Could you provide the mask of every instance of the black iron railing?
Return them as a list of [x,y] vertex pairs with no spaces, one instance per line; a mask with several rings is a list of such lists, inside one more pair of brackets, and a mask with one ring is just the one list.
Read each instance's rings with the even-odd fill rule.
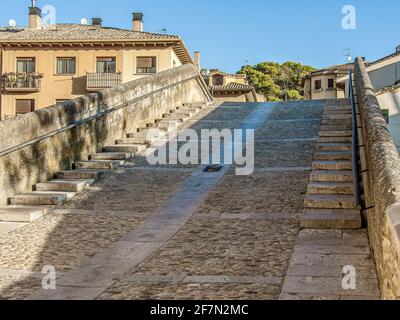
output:
[[1,76],[1,81],[3,89],[8,90],[26,90],[24,89],[33,90],[40,90],[41,86],[41,79],[43,78],[43,74],[35,73],[6,73]]
[[351,101],[352,109],[352,150],[353,154],[352,158],[353,168],[353,174],[355,197],[356,204],[361,207],[361,198],[360,175],[359,164],[358,141],[358,131],[357,114],[355,96],[354,91],[353,78],[353,74],[350,70],[349,77],[349,92]]

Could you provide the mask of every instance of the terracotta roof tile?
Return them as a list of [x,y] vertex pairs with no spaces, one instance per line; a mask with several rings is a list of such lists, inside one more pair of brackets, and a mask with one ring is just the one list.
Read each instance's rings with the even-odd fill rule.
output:
[[71,24],[59,24],[53,29],[48,28],[39,30],[24,28],[0,28],[0,42],[11,41],[84,41],[107,40],[139,40],[180,40],[179,36],[145,32],[139,32],[131,30],[122,29],[107,27],[102,27],[89,25]]
[[212,86],[211,85],[210,90],[215,91],[251,91],[255,89],[252,86],[240,84],[238,83],[230,83],[226,85]]

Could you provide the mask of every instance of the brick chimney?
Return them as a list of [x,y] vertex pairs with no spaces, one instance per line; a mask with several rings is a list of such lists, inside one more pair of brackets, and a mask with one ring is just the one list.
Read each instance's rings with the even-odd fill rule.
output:
[[100,18],[92,18],[92,25],[95,26],[101,27],[102,25],[102,19]]
[[141,13],[133,13],[133,31],[143,32],[143,14]]
[[28,25],[29,29],[41,29],[42,27],[41,13],[41,9],[36,6],[36,1],[34,0],[32,0],[32,5],[33,6],[29,7],[29,23]]
[[195,65],[199,71],[201,70],[200,61],[200,53],[199,51],[195,51],[194,54],[194,61]]

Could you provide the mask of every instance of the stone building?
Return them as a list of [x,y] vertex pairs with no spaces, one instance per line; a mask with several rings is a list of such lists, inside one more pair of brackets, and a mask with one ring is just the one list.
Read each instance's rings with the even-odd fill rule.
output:
[[318,70],[314,71],[302,79],[302,87],[304,88],[304,92],[305,100],[335,99],[341,98],[345,98],[345,92],[346,88],[340,85],[338,85],[337,80],[340,77],[349,74],[349,71],[353,69],[353,64],[351,63],[349,64],[337,65],[323,69]]
[[12,27],[0,28],[0,63],[1,85],[0,107],[2,119],[25,113],[106,88],[147,76],[188,63],[195,63],[180,36],[143,32],[143,14],[134,12],[132,22],[132,30],[103,27],[101,18],[93,18],[90,25],[83,20],[81,24],[66,24],[44,25],[39,7],[33,6],[29,8],[29,22],[28,27]]
[[[395,142],[397,148],[400,152],[400,46],[397,47],[395,52],[387,56],[381,58],[366,65],[366,70],[370,78],[383,112],[388,122],[390,130]],[[349,78],[348,74],[338,79],[338,84],[348,89]],[[347,90],[346,92],[346,98],[348,95]]]
[[264,101],[263,97],[257,94],[252,86],[248,85],[247,79],[245,74],[229,74],[216,69],[208,71],[206,70],[201,71],[204,78],[213,96],[217,100],[228,102],[251,102]]

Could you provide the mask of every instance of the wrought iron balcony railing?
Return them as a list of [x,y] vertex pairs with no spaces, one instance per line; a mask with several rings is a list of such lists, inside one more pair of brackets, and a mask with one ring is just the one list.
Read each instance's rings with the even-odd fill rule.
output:
[[118,85],[122,83],[122,78],[121,73],[90,73],[88,74],[87,75],[87,90],[92,91],[96,91],[101,89],[113,87]]
[[18,91],[35,92],[40,91],[41,87],[41,79],[43,78],[43,74],[35,73],[6,73],[2,75],[1,82],[2,88],[6,91]]

